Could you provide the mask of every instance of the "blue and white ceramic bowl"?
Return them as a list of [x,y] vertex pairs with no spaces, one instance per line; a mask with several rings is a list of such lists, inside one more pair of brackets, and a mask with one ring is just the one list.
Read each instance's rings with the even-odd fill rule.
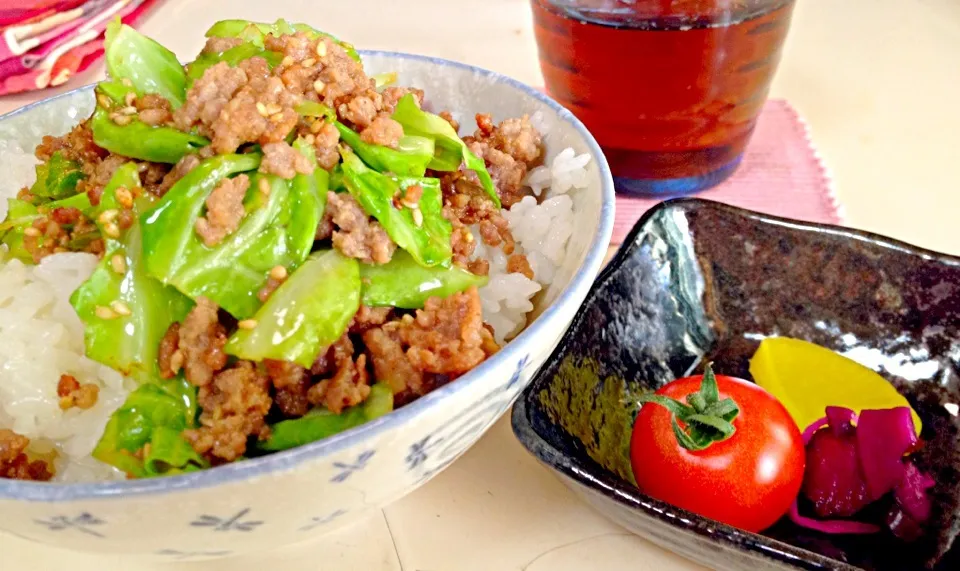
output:
[[[399,84],[425,88],[430,101],[468,117],[477,112],[490,112],[496,120],[540,112],[549,157],[568,147],[591,156],[588,187],[575,198],[575,228],[563,263],[552,283],[536,300],[535,320],[504,349],[470,373],[399,410],[359,428],[307,446],[198,473],[159,479],[63,485],[0,480],[0,529],[26,539],[84,551],[134,554],[156,559],[182,559],[186,553],[209,558],[267,549],[302,541],[335,528],[406,495],[444,469],[471,446],[510,405],[557,344],[584,299],[603,262],[612,230],[615,194],[609,169],[596,141],[573,115],[535,89],[491,72],[445,60],[385,52],[365,52],[363,61],[369,73],[399,72]],[[77,120],[89,115],[94,103],[89,86],[0,117],[0,139],[15,138],[26,149],[40,141],[43,110],[55,109]]]

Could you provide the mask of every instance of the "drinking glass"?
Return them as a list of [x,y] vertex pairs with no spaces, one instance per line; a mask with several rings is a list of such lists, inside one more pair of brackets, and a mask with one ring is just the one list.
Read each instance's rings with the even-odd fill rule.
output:
[[601,144],[614,175],[618,192],[659,196],[690,194],[712,187],[730,176],[738,166],[762,108],[778,64],[794,6],[794,0],[531,0],[541,66],[548,92],[583,121]]

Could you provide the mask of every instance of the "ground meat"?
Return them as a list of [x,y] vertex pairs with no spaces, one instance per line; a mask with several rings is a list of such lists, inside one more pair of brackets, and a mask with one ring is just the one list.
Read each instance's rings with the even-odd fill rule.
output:
[[152,126],[156,126],[165,125],[172,122],[173,116],[171,104],[166,98],[156,94],[147,94],[136,99],[134,105],[138,112],[138,117],[142,122]]
[[469,261],[466,266],[466,267],[472,274],[485,276],[489,274],[490,264],[488,260],[484,259],[475,259]]
[[422,310],[417,310],[415,319],[404,321],[399,329],[400,340],[409,347],[406,353],[408,359],[415,368],[426,372],[449,375],[455,377],[468,371],[484,360],[496,347],[488,330],[483,327],[480,299],[476,286],[468,290],[443,298],[429,298]]
[[101,196],[104,188],[109,182],[117,169],[127,163],[129,159],[119,155],[110,154],[101,161],[94,163],[84,163],[83,168],[85,174],[87,178],[78,183],[77,188],[78,192],[86,192],[92,205],[99,205]]
[[67,246],[69,242],[69,230],[48,217],[40,217],[32,222],[30,226],[24,230],[23,246],[26,251],[31,254],[34,263],[38,263],[45,257],[57,253],[67,251]]
[[196,219],[195,230],[206,246],[211,247],[215,246],[222,242],[224,238],[237,230],[245,213],[243,201],[250,184],[249,177],[243,173],[233,178],[224,179],[211,193],[205,201],[207,211],[206,216]]
[[417,310],[415,316],[409,314],[363,333],[363,340],[377,379],[390,384],[396,394],[412,393],[416,395],[426,394],[438,374],[446,379],[453,379],[473,368],[498,349],[490,331],[483,325],[478,290],[474,288],[445,298],[429,298],[423,310]]
[[44,162],[48,161],[55,152],[60,151],[66,159],[78,161],[82,164],[94,164],[98,162],[108,154],[107,150],[101,148],[94,143],[89,121],[84,121],[75,127],[68,133],[62,137],[44,136],[40,144],[36,147],[35,154],[38,159]]
[[202,410],[199,419],[201,428],[184,431],[184,436],[193,446],[196,451],[216,462],[232,462],[245,453],[248,438],[255,435],[263,440],[270,435],[265,420],[272,404],[268,389],[270,382],[268,377],[248,361],[240,361],[231,368],[218,373],[211,382],[201,386],[198,392],[198,402]]
[[160,196],[164,191],[160,190],[164,180],[171,171],[171,166],[163,163],[152,163],[146,162],[140,164],[140,172],[141,184],[145,190],[155,195]]
[[266,60],[257,56],[238,63],[237,68],[221,62],[207,69],[202,77],[196,81],[188,92],[185,104],[173,114],[176,127],[187,132],[196,126],[200,133],[211,138],[213,150],[219,154],[233,153],[242,143],[255,142],[263,145],[282,141],[297,124],[299,117],[294,108],[301,100],[300,96],[288,90],[280,78],[272,75]]
[[528,116],[504,120],[500,125],[494,125],[491,116],[486,114],[476,114],[478,129],[473,136],[464,139],[471,151],[484,160],[497,189],[504,207],[510,207],[529,193],[522,183],[529,168],[535,166],[541,161],[543,153],[543,144],[541,135],[530,122]]
[[369,144],[380,145],[396,149],[399,142],[404,135],[403,128],[398,122],[392,119],[386,114],[381,114],[374,119],[371,123],[362,130],[360,134],[361,140]]
[[359,404],[369,396],[369,374],[366,368],[366,358],[363,354],[354,359],[355,347],[346,333],[336,342],[325,350],[321,351],[310,372],[321,379],[308,390],[307,397],[310,403],[315,406],[324,406],[337,414],[347,407]]
[[418,105],[422,105],[424,94],[423,90],[413,88],[399,87],[394,86],[385,88],[381,93],[382,97],[382,110],[391,115],[394,112],[397,104],[406,94],[411,93],[413,94]]
[[377,91],[370,89],[366,93],[354,96],[345,103],[340,104],[337,109],[338,115],[341,119],[351,123],[359,129],[363,129],[372,123],[382,108],[382,97]]
[[292,362],[269,360],[263,361],[266,371],[275,389],[274,401],[278,408],[285,416],[293,418],[300,417],[307,413],[310,408],[310,403],[307,397],[307,393],[311,385],[309,371],[305,368]]
[[509,155],[493,147],[486,142],[468,141],[468,146],[473,153],[484,160],[488,171],[497,190],[503,206],[508,208],[530,193],[522,184],[528,170],[525,163],[518,161]]
[[35,264],[47,256],[56,253],[69,251],[86,252],[100,255],[103,251],[103,244],[98,227],[78,209],[70,207],[59,207],[49,211],[43,205],[39,209],[40,216],[31,222],[30,226],[24,229],[23,247],[32,257]]
[[540,162],[543,152],[543,145],[542,136],[531,123],[527,114],[520,118],[505,119],[499,126],[494,126],[490,115],[478,114],[476,118],[479,130],[474,136],[479,140],[484,140],[489,143],[495,148],[507,154],[517,161],[523,162],[527,167],[534,167]]
[[348,407],[362,403],[370,394],[369,379],[369,374],[366,368],[366,355],[360,355],[356,360],[348,359],[339,364],[336,372],[331,378],[322,380],[310,388],[307,394],[308,401],[315,406],[324,406],[330,411],[338,414]]
[[227,362],[227,355],[222,351],[227,339],[226,330],[219,322],[217,305],[205,297],[201,296],[196,299],[197,304],[187,316],[179,330],[178,348],[182,353],[186,379],[195,385],[202,387],[208,385],[216,372],[224,368]]
[[314,144],[318,166],[327,170],[334,168],[340,159],[338,147],[340,139],[340,134],[336,126],[325,121],[319,121],[317,128],[311,128],[311,132],[314,136]]
[[363,335],[363,339],[366,350],[374,369],[374,376],[378,381],[388,383],[395,395],[410,393],[416,395],[423,395],[424,379],[423,373],[412,365],[408,359],[399,335],[400,321],[393,321],[382,327],[368,330]]
[[76,378],[71,375],[63,374],[58,382],[57,391],[58,397],[60,397],[59,406],[63,411],[75,407],[85,410],[92,408],[97,402],[99,394],[99,386],[95,384],[89,383],[82,384],[78,382]]
[[164,177],[159,185],[154,191],[155,194],[162,197],[172,186],[200,164],[201,160],[196,154],[189,154],[183,156]]
[[319,223],[315,233],[315,240],[317,241],[330,239],[334,230],[334,226],[329,208],[325,208],[324,213]]
[[183,366],[184,362],[184,355],[179,349],[180,323],[172,323],[162,338],[159,346],[158,355],[158,367],[161,378],[170,379],[176,377]]
[[443,212],[444,216],[452,225],[451,244],[454,263],[462,267],[468,267],[476,247],[474,238],[469,228],[459,221],[455,214],[449,208],[445,206]]
[[349,327],[349,333],[354,334],[361,334],[369,329],[385,324],[392,316],[394,311],[392,307],[369,307],[361,305]]
[[242,38],[232,38],[212,37],[207,39],[206,43],[201,53],[206,54],[219,54],[243,44],[244,42]]
[[[321,38],[324,46],[321,50],[325,54],[317,57],[321,68],[317,78],[322,84],[322,88],[318,92],[322,102],[337,110],[340,104],[345,103],[347,96],[364,91],[375,91],[375,82],[367,77],[360,62],[353,60],[342,47],[329,39]],[[382,106],[382,96],[380,102]]]
[[345,193],[339,194],[328,191],[327,209],[330,213],[332,221],[338,229],[332,233],[333,245],[346,256],[356,258],[364,262],[382,264],[389,262],[397,246],[390,238],[380,224],[367,215],[353,197]]
[[50,212],[50,218],[59,225],[73,225],[80,221],[83,215],[79,209],[71,207],[59,207]]
[[513,254],[507,258],[507,273],[520,273],[532,280],[534,279],[534,273],[526,256],[522,254]]
[[40,460],[30,461],[25,451],[29,443],[29,439],[8,429],[0,428],[0,478],[36,481],[49,481],[53,475],[52,468],[45,462]]
[[509,223],[481,188],[471,183],[464,178],[455,174],[442,177],[441,182],[445,194],[443,214],[454,226],[452,241],[455,262],[465,267],[468,263],[475,247],[472,243],[472,236],[467,236],[466,226],[480,224],[480,233],[484,243],[493,246],[500,246],[507,255],[512,254],[515,248],[515,241],[509,229]]
[[344,334],[336,342],[325,349],[319,352],[318,356],[310,370],[311,374],[315,376],[329,376],[336,372],[347,360],[351,360],[355,352],[355,348],[349,336]]
[[314,167],[306,157],[285,142],[268,143],[263,146],[263,158],[259,168],[260,172],[276,175],[285,179],[292,179],[297,174],[313,174]]

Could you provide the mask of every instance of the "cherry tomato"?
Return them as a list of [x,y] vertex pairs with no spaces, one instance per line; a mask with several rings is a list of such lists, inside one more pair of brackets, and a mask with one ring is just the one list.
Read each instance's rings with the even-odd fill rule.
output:
[[[758,532],[771,526],[786,513],[796,498],[802,485],[805,466],[805,451],[800,431],[783,405],[759,386],[740,379],[717,375],[712,390],[707,375],[714,377],[710,371],[702,375],[679,379],[664,386],[642,406],[635,423],[631,441],[631,462],[638,486],[645,494],[698,514],[747,531]],[[729,432],[714,429],[710,423],[725,427]],[[687,422],[684,417],[705,412]]]

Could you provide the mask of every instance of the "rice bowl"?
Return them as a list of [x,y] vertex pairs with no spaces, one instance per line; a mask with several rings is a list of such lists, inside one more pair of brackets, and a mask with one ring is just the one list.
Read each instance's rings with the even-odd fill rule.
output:
[[[231,502],[229,492],[265,480],[287,479],[325,481],[321,469],[331,477],[339,475],[336,466],[355,462],[367,448],[378,451],[369,462],[390,473],[407,466],[392,485],[373,493],[367,471],[350,476],[351,489],[366,489],[367,505],[377,505],[403,494],[435,474],[473,442],[509,403],[554,342],[582,297],[583,284],[589,283],[600,264],[611,224],[612,190],[606,189],[606,168],[601,155],[581,133],[569,127],[572,117],[544,103],[548,100],[523,88],[530,100],[516,99],[519,88],[500,77],[433,60],[366,52],[363,58],[372,71],[397,71],[405,84],[431,86],[438,100],[453,107],[457,102],[468,101],[461,107],[468,111],[484,109],[483,99],[505,102],[506,108],[497,103],[491,109],[499,117],[540,112],[551,133],[546,136],[548,159],[537,176],[570,170],[555,159],[568,145],[577,151],[571,159],[590,152],[586,189],[565,193],[548,190],[539,205],[546,204],[553,210],[538,211],[549,223],[537,225],[540,233],[516,233],[517,242],[526,252],[541,254],[546,262],[561,261],[551,266],[530,260],[535,272],[533,283],[503,281],[500,288],[481,290],[484,320],[494,325],[499,314],[508,328],[533,309],[532,317],[541,315],[530,328],[476,370],[381,419],[347,433],[285,453],[223,466],[209,472],[150,481],[88,484],[63,487],[58,490],[38,485],[0,482],[1,503],[12,514],[26,508],[13,498],[47,500],[57,497],[68,503],[99,496],[149,494],[142,497],[145,506],[161,499],[151,500],[152,494],[181,491],[202,504]],[[4,156],[16,145],[28,152],[41,133],[63,132],[68,125],[51,128],[36,115],[4,134]],[[538,244],[544,243],[543,227],[556,228],[563,219],[572,220],[573,237],[567,240],[565,251],[539,251]],[[355,498],[341,495],[315,499],[313,509],[359,513]],[[444,433],[448,444],[441,448],[427,444],[428,461],[412,465],[408,457],[413,447],[432,435],[433,443]],[[47,533],[31,521],[13,517],[8,529],[41,540]],[[305,510],[295,501],[279,500],[264,504],[257,498],[253,509],[261,513],[284,508],[293,513]],[[47,288],[51,287],[26,268],[6,265],[3,274]],[[153,551],[153,544],[141,537],[109,549],[138,552]],[[74,96],[73,122],[90,112],[90,95]],[[90,419],[91,435],[101,430],[109,411],[94,408],[82,413],[100,417]],[[59,477],[87,481],[105,476],[78,469],[75,476],[57,466]],[[489,287],[511,274],[497,273],[503,261],[491,256]],[[117,524],[148,507],[135,507],[126,502],[131,516],[103,516],[102,503],[96,515]],[[83,278],[81,269],[65,266],[62,271],[75,273],[70,287],[65,279],[53,279],[67,290]],[[33,164],[22,169],[26,174],[16,182],[11,175],[4,191],[29,182]],[[101,395],[107,395],[118,379],[110,379],[110,370],[106,371]],[[66,439],[62,433],[50,432],[40,436],[64,445]],[[518,217],[530,206],[529,200],[508,211]],[[99,405],[122,400],[123,382],[121,378],[117,394]],[[98,375],[94,364],[88,363],[78,371],[88,375]],[[82,267],[82,256],[75,254],[60,257]],[[64,346],[76,345],[77,336],[63,335]],[[504,291],[520,293],[525,299],[507,300]],[[509,336],[509,330],[493,325],[498,335]],[[490,401],[478,409],[469,403],[482,402],[485,395]],[[435,65],[442,65],[450,73],[436,74]],[[254,549],[258,541],[236,549]],[[43,262],[33,273],[51,263]],[[75,545],[84,549],[101,547]],[[568,198],[569,210],[562,210]],[[531,173],[531,186],[537,183]]]

